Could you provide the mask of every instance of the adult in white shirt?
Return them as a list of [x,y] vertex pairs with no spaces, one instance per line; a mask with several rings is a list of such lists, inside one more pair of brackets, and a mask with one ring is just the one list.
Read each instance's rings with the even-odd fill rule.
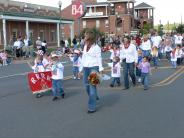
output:
[[83,69],[83,77],[84,83],[87,93],[89,97],[88,104],[88,113],[94,113],[96,110],[96,100],[98,99],[97,90],[97,86],[95,85],[90,84],[88,78],[90,74],[90,73],[94,71],[99,72],[103,70],[102,64],[101,49],[96,43],[95,45],[96,38],[95,33],[91,30],[87,30],[85,34],[85,44],[81,61],[81,68],[80,66],[79,71],[80,73]]
[[25,56],[28,57],[29,57],[30,50],[29,45],[29,38],[26,36],[25,35],[24,42],[23,51],[25,52]]
[[124,38],[124,41],[121,45],[122,48],[120,52],[120,58],[122,62],[123,69],[124,81],[124,89],[122,90],[126,90],[129,89],[130,85],[129,87],[129,76],[128,78],[129,74],[132,80],[133,85],[136,85],[136,79],[134,71],[135,67],[136,63],[137,65],[138,60],[138,56],[137,52],[136,47],[135,45],[130,43],[130,39],[128,38]]
[[180,45],[182,45],[182,41],[183,37],[182,38],[181,34],[177,33],[179,34],[175,35],[175,46],[179,44]]
[[141,48],[143,52],[143,56],[150,56],[151,48],[151,44],[150,40],[149,40],[147,35],[145,35],[144,34],[142,43],[140,47]]
[[152,46],[154,47],[155,45],[158,49],[160,44],[162,40],[162,39],[158,34],[158,32],[154,32],[156,33],[151,37],[152,44],[154,44]]
[[17,40],[17,41],[14,42],[13,49],[16,57],[20,57],[22,54],[22,48],[23,44],[21,40],[23,38],[19,37]]

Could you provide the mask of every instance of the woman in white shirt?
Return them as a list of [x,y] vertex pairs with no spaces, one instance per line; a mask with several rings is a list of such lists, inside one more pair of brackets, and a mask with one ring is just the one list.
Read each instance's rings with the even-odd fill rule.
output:
[[129,74],[132,80],[133,85],[136,85],[136,79],[134,71],[135,65],[137,64],[138,60],[138,56],[137,52],[136,47],[135,45],[130,43],[130,39],[129,38],[125,38],[123,44],[121,46],[122,48],[120,52],[120,58],[122,62],[123,69],[124,81],[124,89],[122,90],[126,90],[129,89],[129,78],[128,76]]
[[85,44],[81,61],[81,66],[79,70],[81,72],[83,69],[83,77],[84,83],[87,93],[89,97],[88,104],[88,113],[94,113],[96,110],[96,101],[98,97],[97,92],[97,86],[95,85],[90,84],[88,78],[90,74],[90,73],[94,71],[99,72],[103,70],[102,63],[101,53],[101,49],[96,43],[95,45],[96,38],[95,33],[93,31],[89,30],[85,32]]
[[151,48],[151,44],[150,40],[149,40],[147,35],[145,35],[144,34],[142,43],[140,47],[141,48],[143,52],[143,56],[148,56],[149,57],[150,56]]

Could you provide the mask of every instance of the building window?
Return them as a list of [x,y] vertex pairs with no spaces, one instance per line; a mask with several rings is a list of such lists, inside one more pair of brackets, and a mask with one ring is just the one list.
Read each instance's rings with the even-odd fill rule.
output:
[[51,42],[56,42],[56,33],[53,29],[50,33],[51,39],[50,37]]
[[44,39],[44,31],[42,30],[40,30],[39,36],[41,41],[44,41],[45,37]]
[[109,20],[105,20],[105,27],[108,27],[109,25]]
[[83,21],[83,28],[86,28],[86,21]]
[[100,28],[100,20],[96,20],[96,28]]
[[12,35],[13,41],[16,41],[18,37],[17,34],[18,36],[17,31],[17,29],[13,29],[12,31]]

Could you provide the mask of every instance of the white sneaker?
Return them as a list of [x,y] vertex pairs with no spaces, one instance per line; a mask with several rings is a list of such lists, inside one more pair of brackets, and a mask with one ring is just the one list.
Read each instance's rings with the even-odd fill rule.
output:
[[141,82],[141,78],[138,78],[138,82],[140,83]]
[[73,77],[73,79],[76,79],[76,77]]

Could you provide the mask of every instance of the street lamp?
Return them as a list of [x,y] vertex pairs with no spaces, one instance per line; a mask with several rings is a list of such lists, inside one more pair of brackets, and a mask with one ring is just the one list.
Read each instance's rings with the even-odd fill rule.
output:
[[62,1],[60,0],[58,2],[59,8],[59,12],[60,16],[59,14],[60,19],[59,28],[60,36],[61,40],[60,41],[62,40],[62,34],[61,21],[61,13]]

